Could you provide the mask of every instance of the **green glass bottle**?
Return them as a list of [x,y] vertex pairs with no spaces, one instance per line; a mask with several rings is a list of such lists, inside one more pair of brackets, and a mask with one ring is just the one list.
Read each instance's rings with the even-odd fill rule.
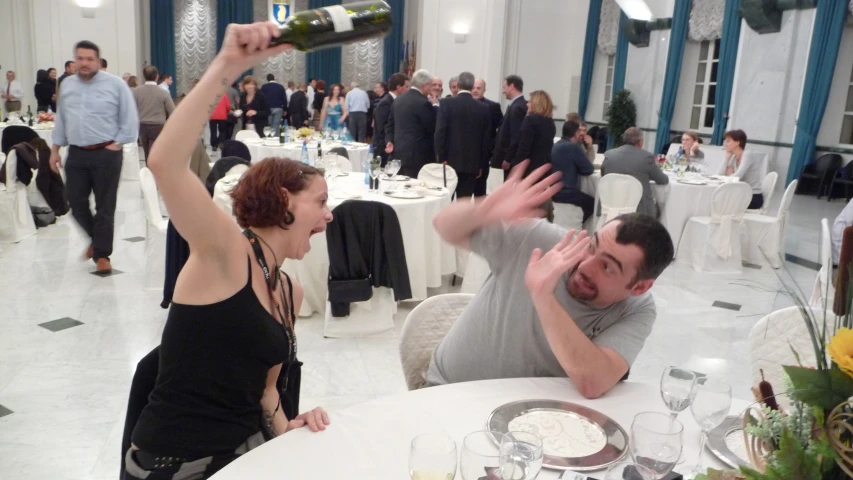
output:
[[271,40],[271,46],[287,43],[291,44],[300,51],[309,51],[341,45],[387,35],[392,27],[391,7],[385,1],[365,1],[298,12],[291,16],[280,30],[280,37]]

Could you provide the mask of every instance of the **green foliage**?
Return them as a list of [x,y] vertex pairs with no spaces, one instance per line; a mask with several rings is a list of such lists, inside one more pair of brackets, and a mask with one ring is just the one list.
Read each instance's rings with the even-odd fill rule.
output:
[[608,127],[609,133],[614,139],[614,148],[623,145],[622,134],[629,128],[636,125],[636,106],[631,97],[631,91],[624,89],[614,93],[610,104],[607,110],[606,115],[608,119]]
[[802,403],[796,402],[793,410],[789,414],[785,414],[778,410],[773,410],[763,404],[762,409],[765,418],[755,423],[751,422],[746,428],[747,433],[770,443],[774,449],[780,449],[780,442],[784,432],[789,431],[803,445],[807,445],[811,439],[813,426],[815,422],[815,416],[813,410],[805,407]]
[[741,471],[747,480],[779,480],[802,479],[821,479],[835,468],[835,454],[826,438],[822,436],[816,440],[812,440],[805,446],[798,440],[790,430],[786,429],[782,433],[779,444],[779,449],[775,451],[768,457],[766,470],[763,474],[749,468],[742,467]]
[[836,368],[825,370],[812,369],[794,366],[782,366],[792,382],[794,388],[788,393],[791,398],[809,405],[816,406],[828,411],[845,402],[853,395],[853,378]]

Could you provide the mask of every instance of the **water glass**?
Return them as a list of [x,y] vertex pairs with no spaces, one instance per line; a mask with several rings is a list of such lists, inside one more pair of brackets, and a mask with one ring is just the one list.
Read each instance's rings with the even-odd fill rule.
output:
[[506,480],[534,480],[541,470],[544,458],[543,440],[537,435],[525,432],[509,432],[503,438],[500,445],[500,478]]
[[702,430],[699,453],[696,464],[685,478],[694,478],[696,474],[705,472],[701,466],[701,456],[703,452],[708,432],[721,424],[728,415],[731,404],[731,387],[725,383],[711,378],[701,378],[696,380],[696,396],[690,405],[690,409],[694,419]]
[[616,463],[609,467],[603,479],[604,480],[650,480],[655,478],[653,472],[641,465],[636,464],[629,460]]
[[263,129],[264,136],[267,137],[271,137],[272,135],[272,128],[269,126],[265,126]]
[[336,179],[340,172],[338,163],[336,159],[331,156],[326,157],[326,162],[325,169],[329,190],[332,190],[335,184]]
[[446,435],[437,433],[430,433],[417,436],[412,440],[409,456],[409,472],[411,480],[453,480],[456,474],[457,464],[457,448],[454,440]]
[[391,166],[391,176],[395,176],[400,171],[401,167],[401,161],[398,159],[393,159],[395,160],[391,160],[387,163]]
[[696,374],[691,371],[675,367],[667,367],[662,374],[660,382],[660,390],[662,398],[665,404],[670,411],[672,420],[675,420],[678,414],[686,409],[690,404],[695,396]]
[[652,473],[651,479],[661,479],[672,470],[680,458],[683,448],[683,425],[665,414],[654,412],[643,412],[636,415],[631,426],[631,435],[630,450],[635,464],[643,466]]
[[469,434],[464,439],[460,459],[460,472],[463,480],[478,480],[484,477],[489,478],[494,478],[499,475],[500,461],[500,445],[504,438],[502,433],[494,431],[479,431]]

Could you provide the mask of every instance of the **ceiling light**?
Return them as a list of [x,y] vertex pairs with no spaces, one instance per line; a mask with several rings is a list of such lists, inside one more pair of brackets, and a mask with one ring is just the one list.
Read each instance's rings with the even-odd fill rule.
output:
[[616,0],[617,3],[629,19],[647,21],[653,18],[652,12],[644,0]]

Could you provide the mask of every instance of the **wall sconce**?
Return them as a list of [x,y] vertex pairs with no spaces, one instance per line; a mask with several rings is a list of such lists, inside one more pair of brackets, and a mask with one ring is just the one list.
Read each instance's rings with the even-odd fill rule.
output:
[[648,21],[652,19],[652,12],[644,0],[616,0],[616,2],[627,17],[633,20],[637,20]]
[[470,30],[470,25],[462,23],[458,23],[451,29],[454,34],[455,43],[465,43],[467,40],[467,36]]
[[781,31],[782,12],[787,10],[815,8],[816,4],[816,0],[773,0],[767,1],[747,0],[743,0],[739,8],[739,13],[750,27],[759,34],[774,33]]
[[632,19],[628,19],[621,27],[629,43],[637,47],[648,47],[650,42],[650,32],[653,30],[666,30],[671,29],[672,23],[672,18],[663,18],[649,21],[645,21]]
[[101,4],[100,0],[77,0],[77,4],[81,7],[82,13],[83,18],[95,18],[96,8]]

